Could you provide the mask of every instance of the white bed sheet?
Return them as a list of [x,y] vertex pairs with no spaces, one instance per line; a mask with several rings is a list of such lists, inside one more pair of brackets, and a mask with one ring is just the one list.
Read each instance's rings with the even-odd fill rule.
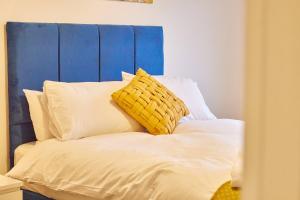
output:
[[[62,142],[55,139],[44,141],[38,144],[18,162],[18,164],[6,175],[25,181],[26,189],[37,191],[49,197],[56,199],[66,199],[58,193],[63,192],[74,195],[78,194],[80,198],[101,199],[126,199],[130,200],[153,199],[165,199],[180,200],[184,199],[195,200],[206,200],[210,199],[219,186],[231,179],[231,172],[242,143],[243,131],[243,122],[235,120],[210,120],[208,121],[191,121],[180,124],[172,135],[153,136],[146,133],[125,133],[104,135]],[[41,188],[47,188],[54,192],[43,192]]]
[[34,147],[36,143],[36,141],[33,142],[25,143],[21,145],[20,145],[15,149],[14,156],[14,165],[16,165],[20,159]]

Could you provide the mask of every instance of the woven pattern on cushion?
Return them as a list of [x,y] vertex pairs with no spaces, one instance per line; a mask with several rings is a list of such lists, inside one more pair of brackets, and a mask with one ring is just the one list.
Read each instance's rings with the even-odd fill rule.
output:
[[231,182],[229,181],[225,183],[217,190],[217,191],[214,195],[212,199],[213,200],[239,200],[241,199],[240,194],[240,189],[236,188],[232,188],[231,186]]
[[183,101],[177,97],[170,91],[155,79],[141,69],[139,69],[136,75],[132,80],[127,86],[112,94],[113,99],[121,108],[142,125],[152,134],[156,135],[161,134],[168,134],[172,133],[176,126],[179,120],[184,116],[188,115],[189,113],[188,109],[185,105]]

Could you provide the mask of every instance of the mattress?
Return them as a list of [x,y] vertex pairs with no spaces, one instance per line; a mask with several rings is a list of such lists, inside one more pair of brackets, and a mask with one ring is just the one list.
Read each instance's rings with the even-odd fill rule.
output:
[[232,168],[237,159],[241,147],[243,135],[243,123],[236,120],[220,120],[198,121],[194,120],[180,124],[172,135],[155,136],[145,133],[138,132],[109,134],[62,142],[55,139],[46,140],[35,145],[33,149],[25,155],[7,175],[23,181],[25,189],[37,192],[54,199],[100,199],[128,199],[132,200],[149,199],[165,199],[180,200],[184,199],[195,200],[209,200],[221,185],[230,180]]
[[21,158],[27,153],[35,146],[36,142],[28,142],[30,143],[25,143],[17,147],[14,153],[14,165],[16,165]]

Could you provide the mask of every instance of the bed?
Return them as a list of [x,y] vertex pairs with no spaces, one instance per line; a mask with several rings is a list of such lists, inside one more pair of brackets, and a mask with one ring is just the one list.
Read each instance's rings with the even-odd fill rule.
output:
[[[9,119],[10,145],[10,166],[14,167],[14,160],[16,165],[8,175],[24,181],[24,200],[45,200],[50,198],[67,199],[140,199],[193,199],[209,199],[222,184],[230,179],[230,172],[242,140],[242,123],[234,120],[196,121],[179,125],[172,136],[154,137],[144,133],[137,133],[115,134],[111,136],[98,136],[62,143],[54,139],[32,145],[28,143],[36,140],[26,101],[22,89],[27,88],[37,90],[42,90],[43,81],[48,80],[70,82],[89,82],[121,80],[121,71],[126,71],[134,74],[140,65],[152,75],[162,75],[164,71],[163,28],[158,26],[100,25],[75,24],[28,23],[10,22],[6,24],[7,34],[8,57]],[[46,180],[55,179],[52,185],[42,183],[30,178],[30,174],[39,172]],[[54,169],[58,171],[77,171],[72,176],[72,184],[64,184],[59,178],[65,180],[69,178],[63,173],[53,174]],[[91,186],[84,190],[73,182]],[[55,168],[44,166],[47,162]],[[26,174],[25,178],[17,175],[21,173]],[[88,166],[79,163],[93,163]],[[99,177],[91,181],[91,177]],[[63,158],[59,152],[64,152]],[[106,163],[116,163],[109,166]],[[193,185],[195,190],[189,190]],[[15,160],[15,151],[18,156]],[[125,162],[123,158],[130,159]],[[185,152],[182,148],[189,149]]]

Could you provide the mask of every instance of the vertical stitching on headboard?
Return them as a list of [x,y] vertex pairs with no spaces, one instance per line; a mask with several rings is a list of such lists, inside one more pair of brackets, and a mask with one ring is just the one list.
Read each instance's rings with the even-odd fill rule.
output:
[[58,36],[58,81],[61,81],[61,73],[60,58],[60,24],[57,24]]
[[134,74],[135,74],[137,70],[136,61],[136,31],[135,26],[132,26],[133,30],[134,40],[134,53],[133,51],[134,59]]
[[162,45],[161,49],[162,47],[162,75],[164,75],[165,71],[164,67],[165,63],[164,58],[164,32],[163,27],[160,27],[161,31]]
[[98,80],[100,83],[101,79],[101,47],[100,36],[101,38],[100,33],[100,27],[101,26],[97,25],[98,33],[98,39],[99,45],[98,43],[99,48],[98,57],[99,55],[98,64],[99,68],[98,75]]

